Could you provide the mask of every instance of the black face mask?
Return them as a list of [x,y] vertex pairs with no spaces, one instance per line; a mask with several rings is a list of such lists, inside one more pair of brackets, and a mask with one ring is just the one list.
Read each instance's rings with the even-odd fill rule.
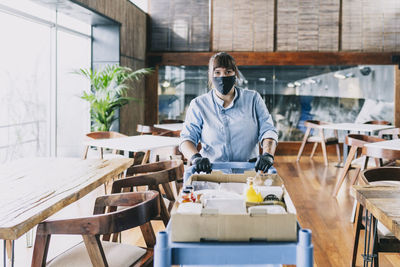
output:
[[213,83],[215,87],[220,93],[224,95],[228,94],[234,85],[236,81],[236,76],[226,76],[222,77],[213,77]]

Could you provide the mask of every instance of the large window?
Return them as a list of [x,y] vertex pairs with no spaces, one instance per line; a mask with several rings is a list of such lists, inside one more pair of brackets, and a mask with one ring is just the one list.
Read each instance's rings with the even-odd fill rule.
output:
[[6,161],[22,157],[37,156],[80,156],[82,137],[90,126],[88,106],[78,95],[90,85],[82,77],[72,74],[74,69],[90,67],[91,57],[91,27],[69,17],[26,0],[16,1],[5,0],[0,6],[0,33],[3,37],[0,47],[0,114],[0,163]]
[[[241,77],[239,87],[258,91],[263,98],[272,116],[279,133],[279,140],[284,141],[298,141],[303,138],[305,130],[304,121],[313,119],[329,122],[357,122],[361,123],[371,120],[387,120],[393,122],[394,112],[394,66],[370,65],[368,66],[253,66],[239,67]],[[207,67],[167,66],[159,68],[159,120],[168,118],[173,119],[184,119],[188,105],[193,98],[208,91],[207,86]]]

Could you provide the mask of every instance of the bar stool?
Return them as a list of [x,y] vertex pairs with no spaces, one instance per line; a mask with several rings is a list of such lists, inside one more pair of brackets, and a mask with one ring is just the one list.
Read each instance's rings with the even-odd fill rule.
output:
[[[305,147],[306,143],[314,143],[314,145],[310,157],[311,158],[313,157],[317,147],[319,143],[321,144],[323,155],[325,165],[328,165],[328,161],[326,147],[328,145],[336,145],[336,150],[339,163],[340,161],[340,151],[338,139],[338,135],[335,129],[334,132],[335,137],[325,138],[323,129],[319,129],[319,125],[328,124],[328,123],[315,120],[308,120],[303,123],[307,127],[302,143],[298,152],[297,161],[299,161]],[[315,131],[315,129],[319,131],[318,135],[310,136],[311,130]]]
[[[364,159],[365,158],[361,157],[355,161],[354,158],[359,148],[363,148],[364,144],[369,143],[375,142],[384,141],[384,139],[376,137],[366,135],[354,134],[348,134],[345,139],[345,144],[351,147],[346,161],[342,171],[334,189],[333,196],[336,197],[341,186],[343,182],[351,167],[356,167],[356,172],[351,181],[352,186],[356,181],[363,164],[364,164]],[[375,167],[380,166],[380,164],[377,159],[374,164],[370,164],[371,167]]]
[[[373,267],[379,267],[379,252],[396,253],[400,251],[400,242],[385,226],[380,223],[376,225],[376,220],[372,220],[374,221],[373,229],[377,228],[377,233],[374,238],[372,252],[375,255]],[[400,168],[396,167],[382,167],[380,168],[376,168],[365,170],[361,173],[361,177],[362,183],[369,185],[387,185],[400,186]],[[355,266],[356,259],[360,234],[361,229],[365,228],[362,223],[363,205],[357,204],[356,222],[352,258],[352,266]],[[400,152],[395,152],[391,155],[394,157],[400,157]],[[387,150],[385,156],[389,153]]]

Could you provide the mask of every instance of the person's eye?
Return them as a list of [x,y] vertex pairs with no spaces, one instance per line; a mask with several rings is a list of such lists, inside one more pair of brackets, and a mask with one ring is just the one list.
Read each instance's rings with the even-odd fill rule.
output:
[[219,71],[215,71],[214,74],[215,75],[220,75],[220,72]]

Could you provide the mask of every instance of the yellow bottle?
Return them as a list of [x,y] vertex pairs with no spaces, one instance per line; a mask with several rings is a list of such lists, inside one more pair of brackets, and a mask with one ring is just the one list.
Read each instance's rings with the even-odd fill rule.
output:
[[248,179],[247,177],[248,188],[246,192],[246,201],[249,202],[259,202],[261,194],[259,197],[258,195],[254,189],[253,186],[253,177],[249,177]]

